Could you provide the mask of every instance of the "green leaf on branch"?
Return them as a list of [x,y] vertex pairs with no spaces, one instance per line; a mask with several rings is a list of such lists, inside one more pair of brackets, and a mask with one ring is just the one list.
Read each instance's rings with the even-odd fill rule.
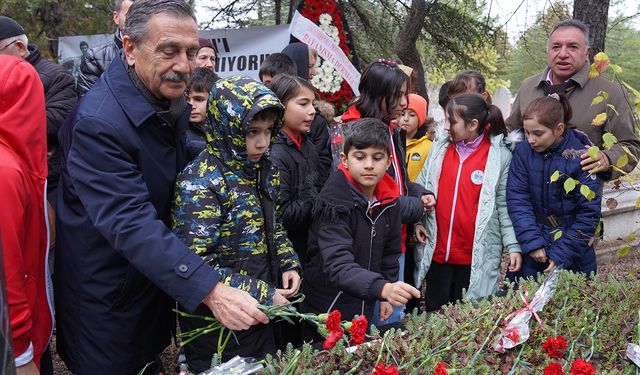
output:
[[626,166],[628,163],[629,162],[628,157],[626,154],[621,155],[616,161],[616,165],[618,168],[622,168]]
[[640,91],[637,90],[627,83],[623,81],[620,82],[635,96],[638,97],[640,97]]
[[613,110],[616,114],[616,115],[620,115],[619,114],[614,105],[610,104],[607,104],[607,107]]
[[612,147],[614,144],[618,142],[617,138],[611,133],[607,132],[602,135],[603,145],[604,147],[608,149]]
[[604,91],[600,91],[594,98],[591,104],[591,106],[593,106],[603,101],[608,99],[608,93]]
[[555,171],[550,178],[550,182],[554,182],[558,180],[560,176],[560,172],[559,171]]
[[564,183],[564,188],[567,194],[574,190],[575,189],[577,185],[577,181],[575,179],[571,178],[567,178]]
[[616,252],[618,256],[624,257],[624,256],[628,255],[631,249],[630,246],[624,246]]
[[588,154],[592,160],[597,160],[599,155],[600,149],[596,146],[591,146],[588,150]]
[[563,233],[561,230],[557,230],[554,235],[553,239],[555,240],[553,241],[556,241],[561,238],[561,237]]
[[580,192],[586,199],[590,201],[595,198],[595,194],[587,185],[581,184],[580,188]]
[[613,71],[616,74],[621,74],[623,72],[623,68],[620,66],[616,64],[610,64],[609,66]]
[[611,167],[613,170],[618,172],[622,174],[625,174],[628,173],[618,167],[614,165],[611,166]]
[[595,234],[598,238],[599,237],[601,236],[602,226],[602,220],[600,220],[595,230]]
[[638,162],[638,158],[632,153],[628,147],[623,145],[623,146],[620,147],[630,156],[636,161],[636,163]]
[[607,120],[607,116],[606,112],[599,113],[601,114],[596,115],[592,121],[592,125],[595,126],[599,126],[603,125],[606,121]]
[[602,102],[605,99],[601,96],[596,96],[592,101],[591,106],[593,106]]

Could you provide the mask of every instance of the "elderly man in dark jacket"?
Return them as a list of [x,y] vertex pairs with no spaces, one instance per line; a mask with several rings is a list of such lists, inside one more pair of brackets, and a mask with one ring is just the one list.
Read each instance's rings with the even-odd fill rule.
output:
[[55,201],[60,168],[59,149],[57,134],[72,108],[77,103],[77,96],[74,90],[74,79],[65,68],[42,57],[37,45],[29,44],[23,28],[15,21],[8,17],[0,16],[0,54],[12,55],[27,60],[36,70],[44,86],[47,123],[46,129],[47,133],[48,166],[47,187],[47,198],[53,205]]
[[84,97],[59,135],[63,150],[61,186],[57,212],[58,251],[56,255],[56,300],[58,351],[73,374],[137,374],[145,367],[144,374],[158,374],[164,370],[158,356],[170,342],[175,319],[172,309],[177,301],[186,309],[192,311],[201,303],[205,303],[222,324],[233,330],[246,329],[259,322],[267,323],[268,319],[257,307],[257,301],[245,292],[219,283],[220,275],[197,254],[189,250],[167,227],[175,178],[188,161],[185,134],[190,112],[183,95],[193,65],[198,44],[197,26],[192,9],[182,0],[143,0],[134,2],[128,13],[124,31],[122,53]]

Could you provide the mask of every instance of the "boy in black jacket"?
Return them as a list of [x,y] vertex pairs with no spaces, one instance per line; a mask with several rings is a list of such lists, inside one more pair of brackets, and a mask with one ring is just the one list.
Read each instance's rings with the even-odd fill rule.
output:
[[[308,262],[304,268],[305,280],[301,290],[306,296],[300,309],[306,312],[323,313],[338,309],[345,320],[357,315],[364,315],[371,321],[375,301],[381,300],[381,316],[386,319],[392,312],[392,305],[399,306],[405,304],[409,299],[421,297],[419,291],[412,286],[398,280],[398,259],[401,253],[401,224],[397,185],[386,172],[390,164],[390,146],[387,126],[379,120],[368,118],[354,123],[344,145],[340,167],[330,177],[319,195],[314,208],[314,216],[309,234]],[[320,341],[321,337],[315,331],[315,327],[305,326],[303,334],[305,341]]]

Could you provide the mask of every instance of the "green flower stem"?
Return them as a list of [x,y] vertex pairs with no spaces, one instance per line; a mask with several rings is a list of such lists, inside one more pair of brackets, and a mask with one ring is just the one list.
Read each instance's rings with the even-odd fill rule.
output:
[[473,365],[477,359],[484,348],[490,340],[493,335],[494,331],[499,327],[500,322],[504,319],[503,317],[499,315],[495,322],[493,327],[490,332],[485,339],[483,343],[473,356],[469,363],[468,362],[467,367],[472,368]]
[[567,358],[567,359],[563,367],[566,371],[567,366],[572,362],[573,358],[574,349],[577,342],[583,334],[585,330],[585,326],[581,328],[578,334],[572,342],[570,348]]
[[516,357],[514,361],[511,369],[507,375],[515,375],[516,373],[516,369],[521,362],[520,361],[522,354],[526,345],[526,343],[523,343],[517,357]]

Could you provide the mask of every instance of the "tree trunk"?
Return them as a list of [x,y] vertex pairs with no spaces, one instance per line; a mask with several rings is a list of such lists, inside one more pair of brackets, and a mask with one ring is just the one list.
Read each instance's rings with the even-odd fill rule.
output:
[[275,22],[276,25],[280,25],[281,23],[282,2],[282,1],[283,0],[274,0]]
[[301,3],[301,1],[299,0],[289,0],[289,8],[287,20],[287,23],[290,24],[295,12]]
[[411,7],[408,12],[407,18],[404,25],[398,35],[395,50],[402,63],[413,68],[416,74],[416,80],[414,83],[414,89],[416,93],[426,98],[428,97],[424,76],[424,69],[416,45],[418,39],[422,30],[423,23],[426,17],[427,9],[425,0],[412,0]]
[[589,27],[590,43],[592,50],[591,58],[595,54],[605,50],[605,41],[608,18],[609,0],[575,0],[574,3],[573,14],[573,18],[582,21]]

